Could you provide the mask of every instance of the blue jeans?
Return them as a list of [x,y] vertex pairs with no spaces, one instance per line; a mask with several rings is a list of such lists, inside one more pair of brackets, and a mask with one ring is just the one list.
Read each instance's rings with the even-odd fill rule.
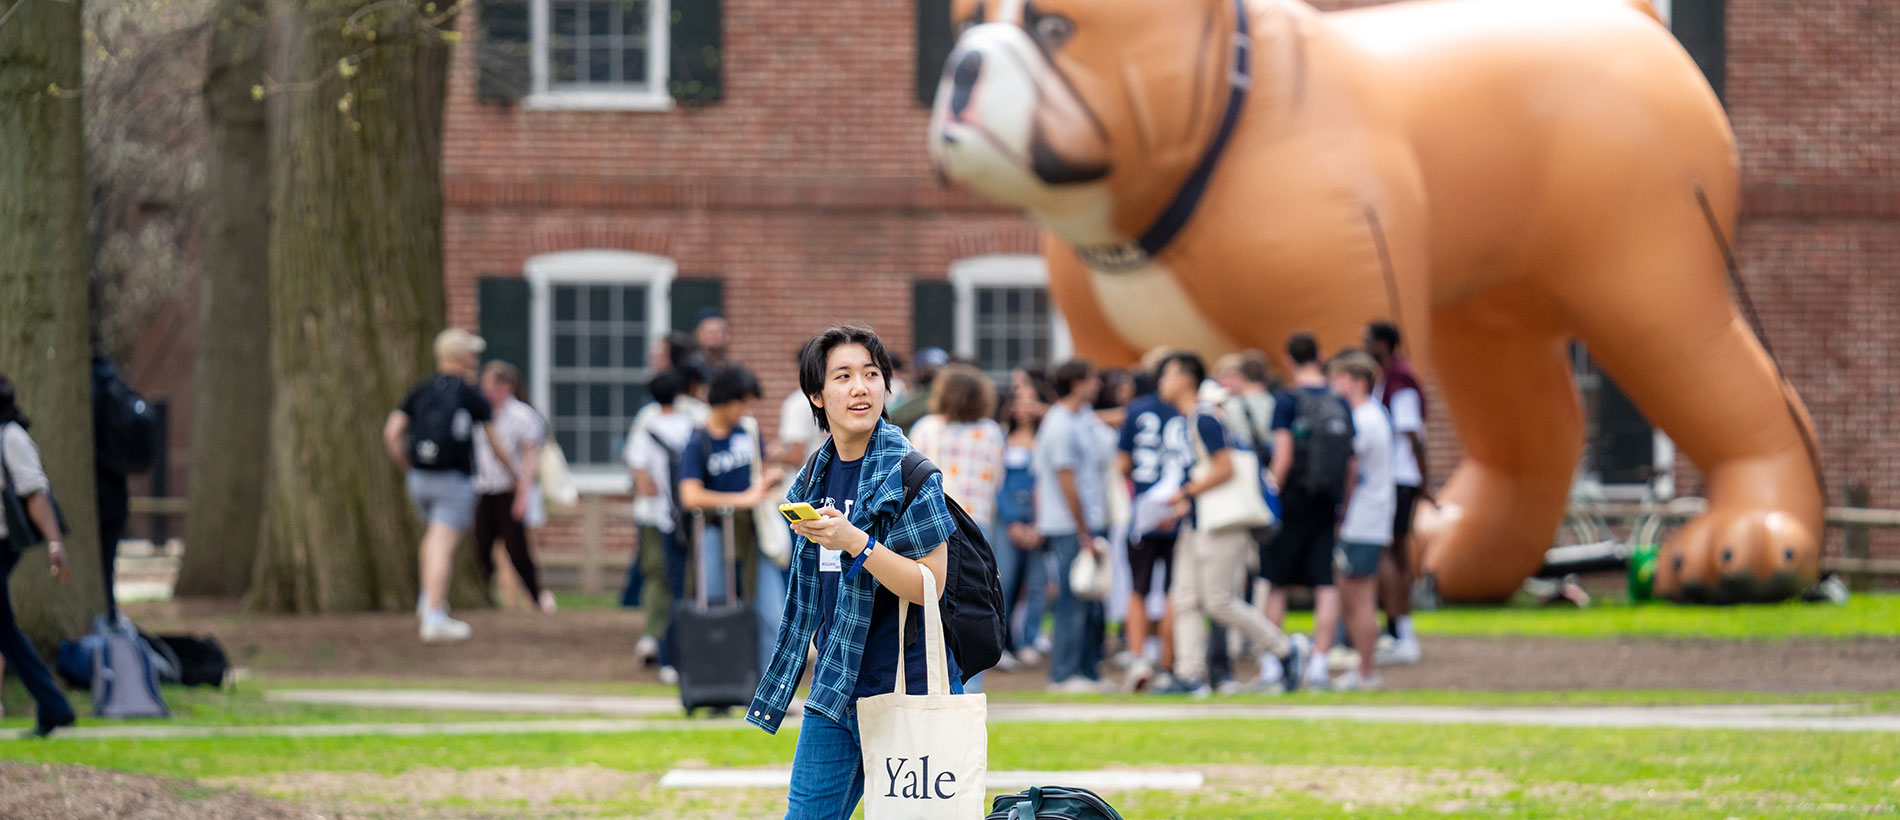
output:
[[73,716],[73,709],[30,642],[17,626],[11,602],[8,579],[18,561],[18,555],[0,538],[0,657],[4,657],[7,667],[16,674],[35,701],[39,724],[46,725],[65,722]]
[[780,568],[768,557],[761,552],[756,558],[756,590],[750,591],[757,621],[758,652],[759,670],[762,675],[769,667],[776,650],[777,640],[788,594],[789,570]]
[[1089,607],[1074,595],[1069,582],[1070,570],[1081,549],[1079,537],[1074,534],[1048,536],[1048,548],[1054,552],[1058,594],[1055,607],[1055,624],[1051,662],[1051,682],[1060,683],[1077,676],[1092,681],[1098,680],[1094,664],[1090,662],[1092,653],[1088,649],[1090,629]]
[[1038,635],[1046,603],[1045,589],[1047,582],[1047,555],[1045,550],[1020,550],[1009,544],[1005,544],[995,551],[998,559],[1000,579],[1005,598],[1005,615],[1011,649],[1029,649]]
[[835,721],[808,711],[804,716],[795,750],[786,820],[848,820],[861,799],[865,782],[856,707],[848,705],[844,721]]

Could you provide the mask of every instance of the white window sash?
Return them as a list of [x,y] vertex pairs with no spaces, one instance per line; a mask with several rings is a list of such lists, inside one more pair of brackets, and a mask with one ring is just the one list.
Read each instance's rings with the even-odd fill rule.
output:
[[[1048,285],[1047,265],[1041,256],[1028,254],[1012,255],[999,254],[966,258],[953,264],[949,273],[955,295],[954,318],[956,355],[974,357],[977,351],[976,328],[976,291],[983,288],[1043,288],[1046,292]],[[1073,342],[1060,309],[1051,295],[1050,300],[1051,357],[1057,362],[1073,356]]]
[[551,19],[550,0],[532,0],[530,12],[531,46],[530,93],[523,106],[532,110],[602,110],[661,111],[671,109],[676,104],[669,90],[670,64],[670,0],[649,0],[647,64],[648,83],[640,85],[589,87],[564,89],[552,87],[550,75],[550,55]]
[[[530,331],[532,368],[531,391],[536,406],[552,421],[558,409],[553,406],[552,288],[556,286],[599,284],[647,287],[646,347],[649,351],[670,332],[670,289],[677,272],[676,262],[665,257],[635,252],[600,250],[577,250],[540,255],[529,259],[524,269],[531,288]],[[572,465],[572,474],[579,490],[591,493],[625,493],[631,489],[631,477],[617,462],[606,465]]]

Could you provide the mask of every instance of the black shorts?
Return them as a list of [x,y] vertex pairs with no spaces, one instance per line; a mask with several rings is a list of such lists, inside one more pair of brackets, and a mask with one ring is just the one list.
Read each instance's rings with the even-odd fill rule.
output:
[[1396,488],[1396,509],[1392,528],[1393,536],[1390,552],[1397,567],[1401,572],[1407,571],[1410,556],[1407,541],[1412,528],[1417,503],[1421,488],[1399,485]]
[[1151,591],[1155,568],[1159,566],[1171,568],[1176,539],[1176,535],[1148,535],[1135,540],[1129,544],[1127,551],[1130,568],[1131,588],[1135,593],[1145,596]]
[[1282,528],[1277,538],[1261,553],[1261,576],[1276,586],[1320,587],[1333,585],[1334,551],[1338,521],[1338,499],[1329,495],[1311,495],[1296,486],[1289,487],[1283,497]]

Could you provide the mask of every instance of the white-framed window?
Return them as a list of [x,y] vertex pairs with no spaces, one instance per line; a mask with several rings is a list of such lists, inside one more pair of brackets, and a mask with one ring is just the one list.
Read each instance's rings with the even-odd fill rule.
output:
[[668,91],[669,43],[669,0],[531,0],[531,90],[525,104],[531,108],[565,108],[611,110],[666,110],[675,102]]
[[981,369],[1000,383],[1006,383],[1010,369],[1029,361],[1052,365],[1072,355],[1072,342],[1064,320],[1048,293],[1048,271],[1042,256],[1026,255],[980,255],[953,263],[948,274],[956,294],[955,315],[956,354],[973,358]]
[[1675,496],[1675,449],[1672,439],[1642,418],[1633,405],[1610,380],[1580,342],[1572,342],[1570,350],[1573,374],[1582,405],[1585,424],[1585,445],[1579,478],[1590,484],[1602,497],[1621,500],[1642,500],[1650,496],[1665,499]]
[[580,250],[536,256],[527,261],[526,273],[531,285],[530,337],[534,404],[550,421],[552,437],[561,445],[580,490],[598,492],[622,492],[631,482],[620,456],[633,415],[648,401],[647,383],[651,378],[650,351],[670,329],[670,287],[677,271],[673,259],[626,251]]

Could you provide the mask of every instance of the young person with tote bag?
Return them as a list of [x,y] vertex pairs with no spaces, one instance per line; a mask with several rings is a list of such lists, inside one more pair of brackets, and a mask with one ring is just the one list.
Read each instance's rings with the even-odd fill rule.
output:
[[[854,326],[828,329],[807,343],[800,360],[800,384],[819,427],[831,435],[802,468],[788,495],[790,503],[809,503],[821,517],[793,524],[791,583],[774,651],[746,715],[748,722],[775,734],[805,672],[807,651],[815,645],[817,656],[794,757],[787,820],[847,820],[866,791],[865,739],[860,727],[859,700],[894,692],[901,646],[907,669],[942,670],[950,695],[962,695],[960,670],[950,655],[932,665],[925,657],[928,640],[917,640],[900,626],[900,609],[913,604],[935,608],[947,575],[948,541],[956,526],[944,498],[941,475],[931,475],[906,504],[902,463],[911,446],[900,429],[883,418],[889,392],[890,356],[874,332]],[[905,680],[908,694],[930,696],[922,673]],[[957,773],[958,780],[981,792],[980,774]],[[931,754],[932,796],[941,763]]]
[[[865,792],[866,820],[969,820],[984,814],[987,765],[987,703],[985,694],[952,694],[935,578],[927,565],[920,565],[925,595],[923,640],[926,646],[925,670],[907,666],[905,656],[899,654],[894,692],[862,699],[858,706],[864,769],[867,779]],[[922,672],[927,681],[926,695],[908,695],[907,674]],[[899,607],[897,632],[904,635],[910,604]]]

